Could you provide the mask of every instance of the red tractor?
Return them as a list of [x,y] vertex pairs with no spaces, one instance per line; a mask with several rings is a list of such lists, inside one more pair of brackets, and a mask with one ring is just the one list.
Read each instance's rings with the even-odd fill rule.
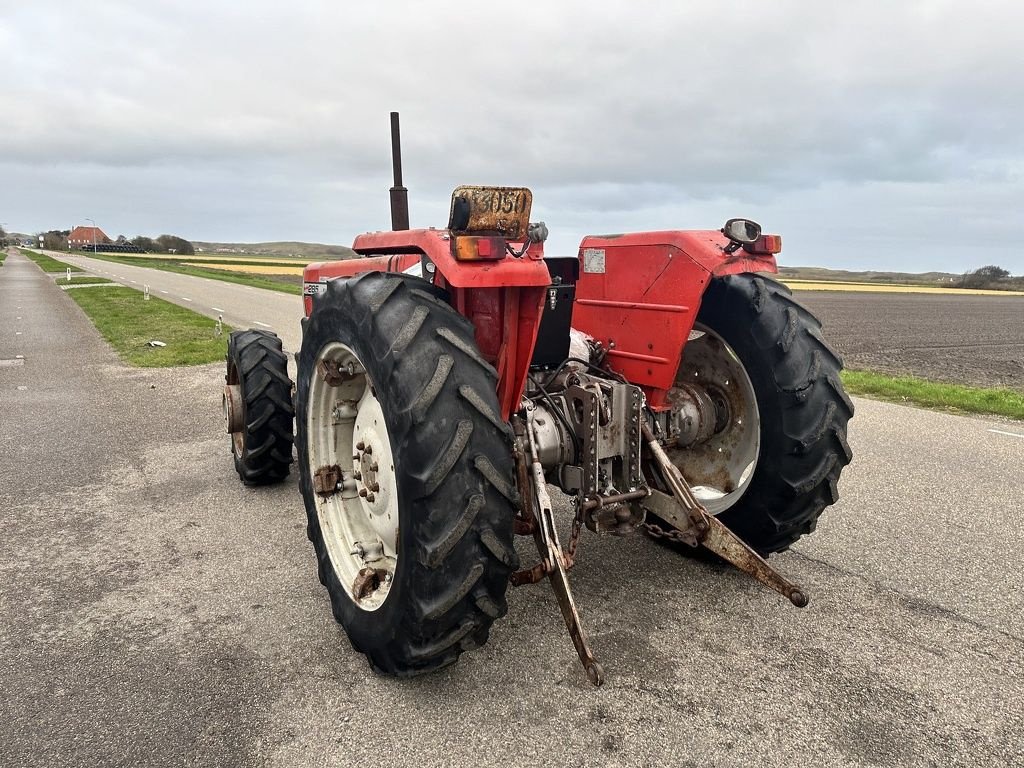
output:
[[[408,230],[397,142],[397,115],[392,115],[396,183],[392,191],[394,230],[359,235],[353,245],[359,259],[311,264],[305,269],[303,337],[293,394],[280,341],[266,330],[231,333],[224,404],[237,471],[247,485],[281,481],[292,463],[293,417],[301,489],[321,581],[329,593],[334,616],[377,671],[403,676],[436,670],[486,642],[491,624],[505,613],[507,587],[550,579],[579,657],[594,685],[604,679],[579,622],[567,579],[583,527],[601,534],[626,535],[638,530],[717,553],[802,608],[808,597],[764,560],[813,530],[822,510],[836,501],[839,476],[852,457],[845,433],[854,409],[840,382],[841,359],[822,338],[819,322],[773,278],[782,240],[747,219],[730,219],[721,230],[598,235],[584,238],[575,257],[545,257],[546,226],[529,222],[532,196],[525,188],[460,187],[454,191],[447,228]],[[553,484],[569,497],[564,546],[549,489]],[[540,556],[522,565],[512,544],[516,535],[532,535]]]

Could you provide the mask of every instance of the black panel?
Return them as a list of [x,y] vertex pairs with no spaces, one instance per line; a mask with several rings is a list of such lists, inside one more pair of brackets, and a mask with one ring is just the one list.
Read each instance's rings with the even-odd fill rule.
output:
[[532,367],[549,368],[559,365],[568,357],[570,340],[569,336],[575,292],[575,285],[571,284],[553,285],[547,288],[545,303],[531,365]]
[[545,257],[544,261],[547,266],[552,279],[552,284],[570,284],[575,285],[578,281],[580,266],[578,257],[573,256],[571,257]]

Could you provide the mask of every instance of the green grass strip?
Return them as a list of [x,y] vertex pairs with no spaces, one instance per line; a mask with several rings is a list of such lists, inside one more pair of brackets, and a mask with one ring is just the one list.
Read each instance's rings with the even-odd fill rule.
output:
[[110,283],[114,281],[105,278],[83,275],[72,276],[70,281],[65,277],[61,276],[56,279],[56,284],[59,285],[96,284]]
[[872,397],[898,403],[907,403],[928,408],[966,413],[989,414],[1024,420],[1024,393],[1004,388],[985,388],[935,382],[911,376],[892,376],[859,370],[844,370],[841,378],[849,393]]
[[[187,309],[154,297],[146,301],[142,292],[127,287],[112,287],[95,290],[76,290],[67,292],[85,312],[100,332],[126,363],[139,367],[162,367],[205,364],[224,360],[227,349],[227,338],[231,328],[224,326],[220,337],[215,336],[216,321]],[[148,347],[147,342],[155,339],[166,343],[166,347]]]
[[70,267],[73,272],[79,271],[77,267],[61,262],[52,258],[47,255],[26,249],[19,249],[21,253],[39,266],[43,271],[48,273],[65,272]]

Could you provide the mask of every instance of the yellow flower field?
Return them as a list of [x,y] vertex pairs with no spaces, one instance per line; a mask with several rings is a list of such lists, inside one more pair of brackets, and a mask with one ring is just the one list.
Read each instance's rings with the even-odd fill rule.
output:
[[[935,286],[922,286],[857,282],[809,281],[802,280],[782,280],[792,290],[891,293],[903,293],[1004,296],[1024,296],[1024,292],[975,289],[963,289]],[[304,262],[278,263],[274,262],[259,265],[245,264],[217,264],[203,263],[197,259],[182,263],[192,266],[242,273],[276,275],[302,275]]]
[[303,265],[292,266],[277,264],[260,265],[240,264],[214,264],[188,261],[183,263],[189,266],[201,267],[207,269],[212,269],[253,274],[282,275],[303,275]]
[[1018,291],[1005,291],[981,289],[965,289],[937,286],[923,286],[871,283],[860,282],[854,283],[823,281],[785,280],[781,281],[795,291],[804,290],[858,292],[938,294],[961,295],[1020,296],[1024,296],[1024,292]]
[[190,261],[250,262],[255,261],[265,262],[269,264],[288,265],[303,265],[316,260],[297,257],[277,257],[210,255],[195,255],[184,257],[173,254],[151,253],[147,254],[129,254],[130,258],[169,260],[175,260],[186,258]]

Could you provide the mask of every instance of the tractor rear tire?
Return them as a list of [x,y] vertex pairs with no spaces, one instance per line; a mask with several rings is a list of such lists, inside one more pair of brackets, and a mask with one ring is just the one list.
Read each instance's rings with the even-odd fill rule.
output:
[[241,430],[232,434],[232,451],[236,470],[245,486],[256,486],[280,482],[288,475],[292,457],[294,411],[291,396],[292,385],[287,373],[287,359],[278,336],[270,331],[252,329],[231,332],[228,342],[226,384],[240,386]]
[[[416,277],[373,272],[330,282],[305,323],[299,359],[296,396],[299,479],[321,581],[329,593],[334,617],[344,628],[354,648],[366,655],[375,671],[403,677],[428,672],[455,662],[462,652],[485,644],[493,621],[505,614],[509,573],[519,565],[513,545],[513,523],[518,497],[512,471],[511,431],[500,415],[496,392],[497,373],[478,353],[472,324],[446,304],[443,291]],[[324,486],[324,466],[338,479],[336,489]],[[381,497],[397,487],[397,495],[381,509]],[[371,437],[378,443],[369,465],[366,456]],[[375,476],[366,488],[368,466]],[[373,421],[364,421],[363,411],[371,411]]]
[[[763,556],[786,549],[800,537],[813,531],[823,510],[838,500],[838,482],[842,469],[851,461],[852,453],[847,440],[847,424],[855,410],[840,381],[841,358],[821,337],[821,324],[781,283],[762,276],[745,274],[713,279],[706,292],[696,321],[726,341],[741,362],[754,391],[759,419],[759,450],[754,469],[745,490],[733,504],[717,514],[718,519]],[[685,459],[677,464],[686,476]]]

